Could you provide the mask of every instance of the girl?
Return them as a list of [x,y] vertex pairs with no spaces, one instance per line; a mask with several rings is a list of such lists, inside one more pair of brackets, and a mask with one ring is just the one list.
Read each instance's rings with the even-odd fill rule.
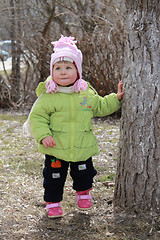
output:
[[39,151],[45,154],[45,166],[43,171],[44,181],[43,185],[45,190],[44,197],[49,218],[61,217],[63,213],[60,202],[63,200],[63,191],[68,169],[70,165],[70,174],[73,180],[73,188],[76,192],[76,198],[78,207],[83,210],[91,209],[91,198],[90,191],[92,188],[93,179],[96,174],[92,161],[92,156],[98,154],[98,146],[97,141],[93,133],[91,119],[95,116],[103,116],[111,114],[119,109],[124,92],[122,92],[122,81],[118,85],[118,93],[109,95],[101,98],[94,89],[87,82],[82,79],[82,53],[77,47],[73,37],[66,37],[62,36],[59,40],[54,43],[54,52],[51,56],[50,69],[51,76],[44,82],[40,83],[36,91],[38,98],[32,109],[29,117],[32,134],[38,143]]

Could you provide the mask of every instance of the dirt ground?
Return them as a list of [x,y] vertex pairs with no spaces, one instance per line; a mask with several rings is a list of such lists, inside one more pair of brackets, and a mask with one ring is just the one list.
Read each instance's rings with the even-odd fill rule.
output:
[[137,214],[128,215],[121,211],[115,215],[112,202],[114,191],[114,182],[118,157],[119,127],[119,120],[109,118],[101,120],[97,119],[93,121],[95,135],[97,136],[101,153],[93,158],[94,164],[98,172],[95,178],[94,186],[92,192],[92,209],[86,212],[78,210],[76,206],[75,193],[72,187],[72,181],[69,175],[68,176],[64,191],[64,198],[62,202],[62,206],[64,213],[64,217],[57,219],[49,219],[46,214],[45,203],[43,200],[43,189],[42,185],[43,181],[42,174],[44,156],[37,152],[37,145],[34,140],[23,135],[22,126],[26,118],[22,115],[0,114],[0,207],[0,240],[16,239],[21,240],[41,240],[45,239],[62,240],[81,240],[85,239],[92,240],[102,240],[106,239],[111,240],[156,240],[160,239],[160,220],[156,215],[149,219],[142,217],[137,217]]

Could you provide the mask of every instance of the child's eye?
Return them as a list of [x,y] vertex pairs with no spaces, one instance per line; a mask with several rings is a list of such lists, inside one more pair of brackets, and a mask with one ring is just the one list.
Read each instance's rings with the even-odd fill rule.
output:
[[67,68],[66,66],[66,69],[70,69],[72,68],[68,66]]
[[57,67],[56,70],[60,70],[60,67]]

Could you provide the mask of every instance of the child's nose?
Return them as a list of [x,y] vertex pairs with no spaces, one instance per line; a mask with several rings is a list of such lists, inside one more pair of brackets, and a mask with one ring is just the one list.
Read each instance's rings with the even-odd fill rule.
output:
[[66,74],[66,70],[64,69],[62,69],[61,72],[62,75]]

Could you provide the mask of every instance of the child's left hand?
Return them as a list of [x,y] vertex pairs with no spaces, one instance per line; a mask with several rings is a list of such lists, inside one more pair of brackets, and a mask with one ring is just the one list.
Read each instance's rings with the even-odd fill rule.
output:
[[117,97],[119,101],[121,101],[123,97],[124,93],[122,90],[123,84],[121,80],[118,84],[118,88]]

